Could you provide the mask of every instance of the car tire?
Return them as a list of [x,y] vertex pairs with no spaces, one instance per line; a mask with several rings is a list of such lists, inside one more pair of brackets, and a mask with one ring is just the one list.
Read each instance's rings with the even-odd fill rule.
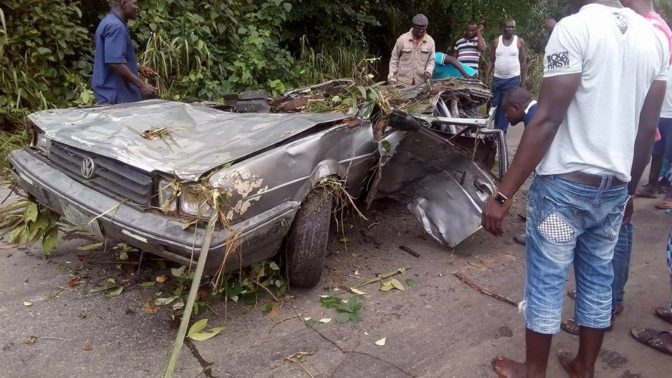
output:
[[284,271],[290,287],[311,288],[318,284],[322,273],[330,229],[331,214],[333,199],[330,193],[325,188],[317,188],[310,192],[300,206],[296,214],[292,225],[284,243],[284,254],[283,259]]

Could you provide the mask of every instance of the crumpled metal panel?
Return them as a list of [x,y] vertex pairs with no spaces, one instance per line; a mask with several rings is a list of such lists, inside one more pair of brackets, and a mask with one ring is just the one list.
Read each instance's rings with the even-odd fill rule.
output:
[[480,228],[482,210],[487,200],[495,190],[496,186],[494,177],[473,160],[469,152],[424,128],[416,131],[390,134],[385,140],[389,143],[379,166],[382,173],[374,189],[376,198],[388,197],[403,203],[417,218],[429,234],[445,246],[454,247]]
[[[100,155],[112,158],[149,172],[158,171],[176,175],[179,179],[193,181],[209,170],[247,156],[293,137],[320,124],[337,122],[349,117],[342,113],[298,113],[290,114],[248,113],[244,114],[225,112],[200,105],[158,100],[151,100],[141,102],[103,107],[47,110],[31,114],[29,118],[37,126],[44,131],[49,139],[94,152]],[[171,136],[152,140],[142,138],[142,132],[153,128],[168,128]]]

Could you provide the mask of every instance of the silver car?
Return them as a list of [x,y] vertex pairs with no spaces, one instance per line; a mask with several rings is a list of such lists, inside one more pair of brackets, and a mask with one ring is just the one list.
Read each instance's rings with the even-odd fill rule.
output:
[[485,129],[485,120],[439,117],[429,114],[412,117],[398,112],[389,117],[375,136],[376,112],[367,117],[336,113],[284,113],[223,111],[205,105],[152,100],[130,104],[89,108],[46,110],[29,115],[33,137],[32,146],[11,152],[9,159],[14,179],[28,197],[62,215],[64,219],[103,238],[120,241],[184,265],[197,258],[204,236],[203,220],[210,215],[209,191],[218,188],[226,202],[218,209],[222,223],[215,231],[206,267],[210,271],[229,271],[278,255],[291,286],[309,287],[319,283],[329,232],[334,192],[324,182],[337,182],[362,206],[380,197],[392,197],[406,204],[432,236],[447,247],[456,245],[480,228],[480,210],[495,188],[495,178],[489,170],[494,154],[505,151],[501,135]]

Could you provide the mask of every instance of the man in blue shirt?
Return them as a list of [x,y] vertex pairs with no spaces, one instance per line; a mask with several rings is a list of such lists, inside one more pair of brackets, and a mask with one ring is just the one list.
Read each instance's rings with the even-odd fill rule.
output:
[[433,79],[442,79],[456,77],[473,77],[479,72],[465,64],[461,63],[454,57],[440,52],[435,52],[435,67],[432,76]]
[[[95,53],[92,84],[93,90],[98,104],[115,104],[139,101],[144,97],[151,97],[156,95],[157,89],[153,86],[143,81],[138,75],[138,68],[137,59],[132,44],[127,24],[128,19],[135,19],[139,13],[139,8],[136,0],[108,0],[111,10],[103,19],[97,27],[95,35]],[[145,76],[156,76],[153,71],[145,67],[139,67]]]
[[515,125],[521,122],[526,126],[530,123],[536,111],[537,106],[537,102],[533,100],[530,92],[524,88],[520,87],[515,87],[511,92],[507,93],[502,101],[502,106],[507,120],[511,125]]

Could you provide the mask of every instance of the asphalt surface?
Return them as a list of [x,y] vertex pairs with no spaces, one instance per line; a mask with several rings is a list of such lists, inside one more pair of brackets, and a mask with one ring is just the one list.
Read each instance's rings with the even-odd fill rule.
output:
[[[226,327],[218,336],[183,348],[175,375],[181,377],[329,377],[494,377],[489,361],[499,353],[521,360],[524,356],[524,325],[515,305],[483,294],[455,277],[458,272],[482,288],[518,303],[521,298],[525,265],[523,248],[510,239],[525,227],[515,214],[524,212],[524,191],[515,204],[503,238],[494,238],[481,230],[452,251],[438,246],[403,207],[392,202],[379,202],[366,214],[368,221],[347,216],[346,240],[332,233],[323,281],[313,290],[292,290],[291,297],[268,314],[263,312],[268,296],[250,304],[216,301],[197,317],[209,319],[209,325]],[[153,377],[162,376],[177,331],[168,306],[162,306],[154,315],[143,310],[143,305],[156,296],[162,285],[144,288],[132,282],[154,280],[159,273],[143,265],[139,278],[133,264],[118,265],[111,252],[85,253],[77,250],[82,241],[62,242],[51,258],[44,260],[41,250],[4,246],[0,253],[0,346],[0,377]],[[653,308],[669,302],[670,288],[665,267],[665,242],[672,218],[653,208],[654,200],[636,200],[635,241],[630,279],[626,288],[626,309],[606,337],[597,368],[597,377],[669,377],[672,358],[636,343],[627,333],[631,326],[661,328],[666,325],[653,316]],[[359,288],[366,293],[359,323],[336,324],[334,310],[321,307],[319,295],[345,295],[343,289],[402,267],[410,268],[404,275],[395,276],[407,289],[381,292],[377,283]],[[126,289],[117,297],[89,292],[108,277],[124,283]],[[561,333],[554,338],[552,354],[559,349],[576,350],[577,337]],[[549,364],[549,377],[566,377],[553,355]],[[305,316],[317,320],[331,318],[331,322],[305,327]],[[522,127],[516,127],[508,135],[514,150]],[[572,312],[573,302],[567,298],[563,307],[568,318]],[[81,284],[71,287],[73,277],[81,277]],[[398,247],[409,247],[420,259]],[[417,287],[409,287],[407,279],[412,279]],[[385,337],[385,346],[375,343]]]

